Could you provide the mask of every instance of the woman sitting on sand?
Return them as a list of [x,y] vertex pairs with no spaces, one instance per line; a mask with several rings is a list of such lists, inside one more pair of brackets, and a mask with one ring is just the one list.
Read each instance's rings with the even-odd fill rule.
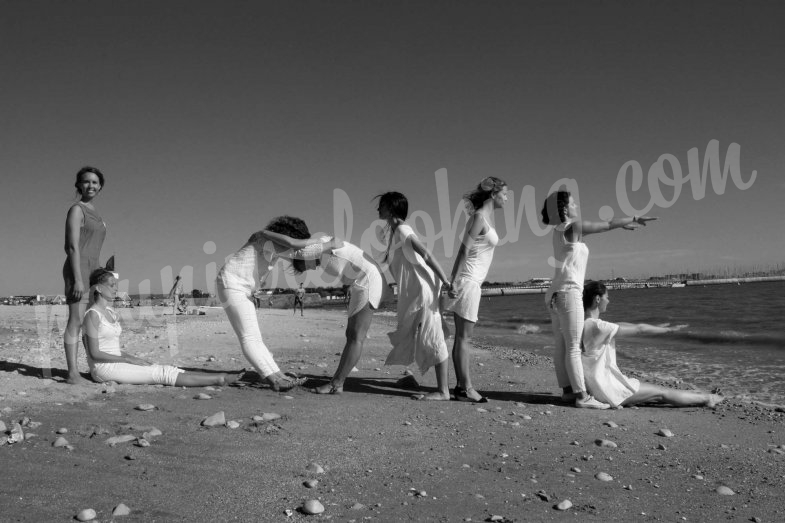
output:
[[263,379],[274,391],[286,391],[303,382],[283,374],[274,360],[272,355],[263,341],[253,299],[253,293],[267,275],[273,262],[280,257],[290,260],[293,268],[296,272],[304,272],[307,268],[304,259],[318,261],[323,249],[333,247],[331,240],[324,246],[314,244],[297,253],[287,253],[285,248],[271,242],[264,233],[268,231],[298,239],[309,239],[310,234],[306,225],[300,218],[283,216],[274,219],[267,226],[265,231],[260,231],[252,235],[242,248],[230,256],[217,275],[216,286],[217,295],[240,342],[243,354]]
[[[321,267],[326,274],[340,278],[342,284],[351,286],[347,292],[350,296],[346,334],[346,341],[337,370],[330,382],[314,389],[317,394],[342,394],[345,381],[361,356],[365,339],[372,320],[374,310],[379,306],[383,289],[383,279],[374,261],[367,256],[360,248],[350,243],[329,237],[303,240],[266,230],[260,232],[279,246],[299,253],[315,248],[321,253],[320,260]],[[327,247],[332,241],[332,249]]]
[[582,360],[586,384],[590,393],[600,401],[605,402],[616,408],[643,403],[663,403],[678,407],[703,406],[713,408],[724,399],[721,395],[673,389],[647,383],[625,376],[616,365],[615,337],[642,334],[664,334],[678,331],[684,325],[672,327],[624,323],[615,324],[601,320],[599,315],[606,310],[609,300],[607,288],[602,282],[590,281],[584,285],[583,301],[586,317],[583,332],[583,351]]
[[239,379],[243,373],[210,373],[185,371],[174,366],[153,364],[121,351],[119,341],[122,330],[117,314],[111,307],[117,291],[117,282],[112,272],[103,268],[97,268],[90,276],[90,288],[92,293],[93,305],[86,311],[83,323],[84,339],[88,362],[93,379],[97,382],[113,381],[118,383],[138,385],[149,384],[161,384],[173,386],[196,387],[216,385],[221,386],[231,384]]
[[411,226],[405,223],[408,213],[408,201],[402,193],[389,192],[379,196],[378,214],[380,219],[387,221],[388,245],[384,260],[396,282],[398,290],[397,313],[397,330],[388,334],[393,347],[386,360],[385,365],[409,365],[415,361],[423,374],[431,367],[435,366],[438,391],[423,395],[416,395],[415,399],[436,400],[449,400],[448,377],[448,354],[439,307],[440,288],[443,282],[445,289],[451,290],[452,286],[438,262],[417,237]]

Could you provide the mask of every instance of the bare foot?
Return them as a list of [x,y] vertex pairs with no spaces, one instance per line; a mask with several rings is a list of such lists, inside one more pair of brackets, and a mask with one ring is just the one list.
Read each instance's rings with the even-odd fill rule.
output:
[[246,372],[246,368],[239,371],[232,373],[228,373],[221,375],[220,381],[219,385],[223,386],[230,385],[242,379]]
[[69,375],[66,381],[66,383],[73,385],[87,385],[92,384],[92,382],[84,378],[79,374],[74,375]]
[[441,392],[432,392],[425,394],[417,394],[412,396],[412,399],[416,400],[431,401],[450,401],[450,394]]
[[710,394],[706,402],[705,406],[709,408],[715,408],[717,405],[725,400],[725,397],[721,395],[715,394]]
[[319,394],[333,394],[338,395],[342,394],[343,390],[343,386],[336,386],[331,383],[326,384],[312,389],[314,393]]

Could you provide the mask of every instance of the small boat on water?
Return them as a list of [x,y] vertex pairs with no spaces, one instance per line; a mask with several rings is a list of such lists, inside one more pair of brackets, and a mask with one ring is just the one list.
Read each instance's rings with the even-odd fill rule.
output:
[[671,288],[679,288],[686,287],[686,283],[684,282],[676,282],[671,284]]

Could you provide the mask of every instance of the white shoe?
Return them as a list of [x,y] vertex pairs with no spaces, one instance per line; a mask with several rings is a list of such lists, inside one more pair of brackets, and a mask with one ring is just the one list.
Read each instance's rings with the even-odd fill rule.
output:
[[596,400],[593,396],[589,396],[583,400],[579,398],[575,400],[575,408],[595,409],[600,410],[609,409],[611,405]]

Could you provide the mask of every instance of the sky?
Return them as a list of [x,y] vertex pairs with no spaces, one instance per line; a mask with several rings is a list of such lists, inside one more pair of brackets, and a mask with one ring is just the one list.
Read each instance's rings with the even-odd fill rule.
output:
[[[115,254],[122,290],[166,292],[179,272],[187,288],[213,292],[215,270],[255,232],[277,215],[303,217],[312,232],[335,233],[367,249],[377,214],[373,196],[394,189],[408,196],[416,229],[449,274],[464,224],[460,197],[490,174],[506,180],[512,197],[506,209],[495,213],[500,242],[487,280],[516,281],[552,276],[550,235],[537,218],[545,196],[563,180],[571,180],[585,220],[627,215],[623,204],[661,218],[644,229],[588,236],[590,278],[625,277],[783,265],[784,123],[785,6],[772,2],[655,2],[279,1],[0,1],[0,90],[0,167],[3,189],[0,199],[0,295],[61,294],[65,216],[75,199],[75,174],[84,164],[101,168],[107,184],[93,203],[108,225],[101,261]],[[729,173],[723,188],[707,180],[703,194],[692,189],[714,146],[719,167],[739,165],[737,177]],[[284,266],[278,266],[265,285],[296,282]],[[334,283],[317,272],[306,275],[308,285]],[[641,174],[637,189],[631,173],[636,162]],[[690,154],[698,167],[691,180]]]

